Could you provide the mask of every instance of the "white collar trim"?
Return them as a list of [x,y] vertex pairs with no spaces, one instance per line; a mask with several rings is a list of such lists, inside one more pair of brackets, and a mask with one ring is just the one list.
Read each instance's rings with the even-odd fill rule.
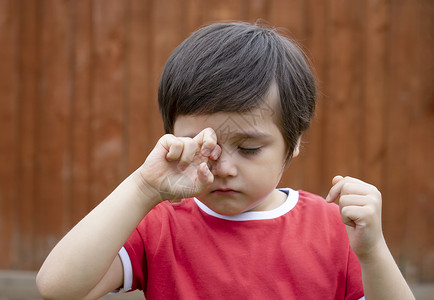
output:
[[274,209],[265,211],[252,211],[244,212],[240,214],[232,216],[227,216],[219,214],[215,212],[210,209],[204,204],[195,197],[194,200],[201,210],[209,215],[225,220],[236,221],[264,220],[277,218],[289,212],[294,208],[298,201],[298,191],[293,190],[289,188],[283,188],[278,189],[288,194],[286,201],[278,207]]

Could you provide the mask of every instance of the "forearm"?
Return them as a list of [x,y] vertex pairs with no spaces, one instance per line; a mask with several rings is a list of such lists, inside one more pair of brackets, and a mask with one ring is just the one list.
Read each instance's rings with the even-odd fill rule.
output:
[[77,299],[87,294],[101,279],[107,271],[119,250],[144,216],[153,208],[158,201],[154,192],[140,187],[138,173],[133,173],[123,182],[103,201],[72,229],[56,246],[49,255],[40,270],[37,279],[38,287],[51,295],[61,295],[65,299],[70,295]]
[[384,240],[379,247],[369,257],[359,258],[361,265],[364,291],[366,300],[385,299],[406,299],[415,299],[393,258]]

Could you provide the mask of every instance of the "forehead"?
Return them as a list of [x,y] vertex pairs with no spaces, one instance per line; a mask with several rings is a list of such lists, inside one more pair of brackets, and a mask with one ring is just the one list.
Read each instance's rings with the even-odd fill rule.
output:
[[235,112],[220,112],[212,114],[202,115],[182,115],[177,118],[174,125],[174,135],[181,136],[193,137],[205,128],[210,127],[214,129],[220,141],[222,137],[240,136],[246,138],[260,138],[269,135],[274,135],[278,129],[275,122],[277,118],[277,113],[276,108],[279,107],[279,98],[277,85],[273,84],[265,96],[264,102],[257,108],[250,111],[241,113]]

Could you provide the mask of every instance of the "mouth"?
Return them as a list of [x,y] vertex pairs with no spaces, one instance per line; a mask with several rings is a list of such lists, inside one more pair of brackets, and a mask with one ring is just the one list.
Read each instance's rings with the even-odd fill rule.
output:
[[226,196],[239,194],[241,192],[232,189],[224,188],[219,188],[221,189],[216,189],[211,192],[212,194],[217,195],[222,195]]

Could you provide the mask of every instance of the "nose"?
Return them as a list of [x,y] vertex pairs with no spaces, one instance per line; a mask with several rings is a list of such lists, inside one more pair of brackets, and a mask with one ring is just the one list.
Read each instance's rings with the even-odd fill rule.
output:
[[231,154],[226,151],[222,149],[222,152],[220,156],[216,161],[211,161],[210,159],[211,167],[211,171],[214,176],[222,177],[226,177],[231,176],[233,177],[237,175],[237,168],[236,164],[235,159]]

